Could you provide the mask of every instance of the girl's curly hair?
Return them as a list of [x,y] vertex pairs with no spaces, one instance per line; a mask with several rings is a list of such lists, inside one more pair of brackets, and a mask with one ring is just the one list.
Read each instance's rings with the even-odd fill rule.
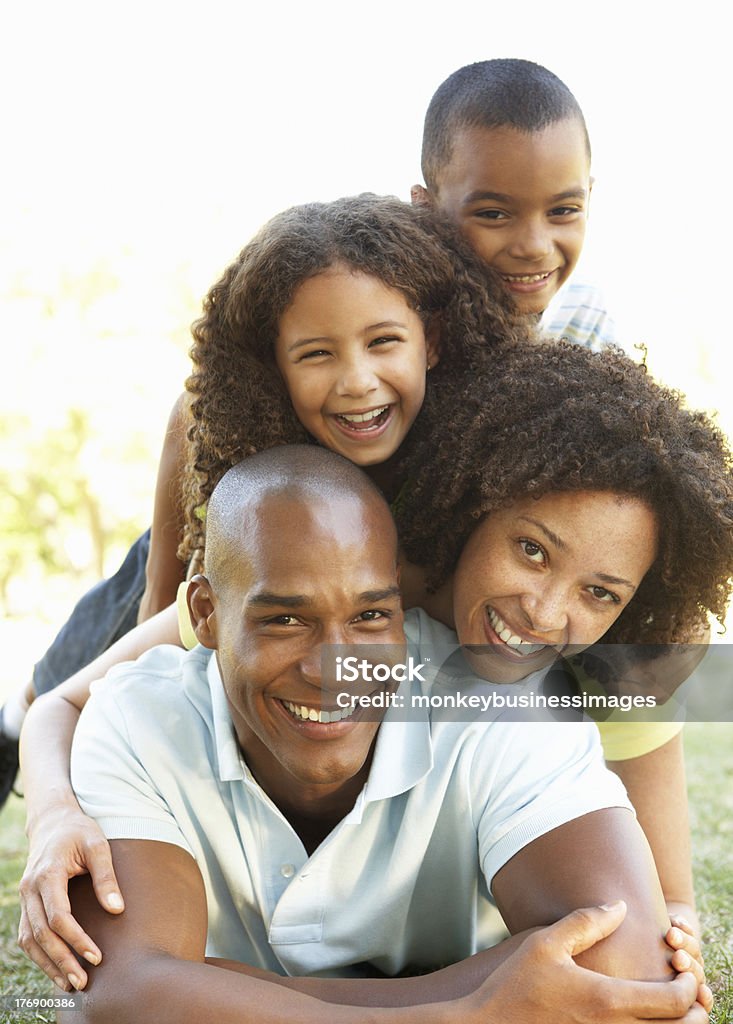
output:
[[684,409],[682,395],[652,381],[645,369],[614,348],[597,353],[563,342],[507,347],[494,352],[492,372],[452,382],[431,397],[428,413],[412,433],[408,482],[395,511],[402,545],[409,560],[430,568],[430,585],[435,588],[449,576],[478,519],[529,495],[586,490],[609,491],[642,499],[654,510],[659,526],[659,554],[632,600],[604,637],[605,642],[628,644],[667,644],[698,639],[710,611],[722,622],[730,595],[733,572],[733,482],[728,441],[704,413]]
[[292,208],[273,218],[241,252],[204,299],[203,316],[193,324],[192,373],[185,384],[192,396],[191,457],[183,483],[184,537],[178,556],[186,560],[203,547],[204,533],[201,510],[223,473],[247,455],[277,444],[305,442],[310,438],[295,416],[276,364],[274,351],[279,321],[301,283],[338,263],[375,277],[401,293],[426,322],[435,313],[440,317],[441,359],[426,381],[430,392],[464,371],[479,372],[488,365],[489,351],[495,343],[513,343],[527,336],[529,328],[516,312],[500,281],[480,262],[453,226],[426,207],[414,207],[395,198],[365,194],[328,203],[314,203]]

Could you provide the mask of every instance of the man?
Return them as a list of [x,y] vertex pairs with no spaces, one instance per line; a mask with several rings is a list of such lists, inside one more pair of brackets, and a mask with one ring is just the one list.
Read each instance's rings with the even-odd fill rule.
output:
[[[695,999],[696,979],[686,974],[672,982],[660,939],[666,924],[661,894],[647,849],[619,786],[602,765],[592,725],[404,722],[388,713],[382,724],[338,706],[343,684],[322,671],[324,649],[365,643],[386,645],[391,658],[403,645],[395,531],[386,503],[361,471],[334,454],[312,446],[261,452],[228,472],[214,491],[207,513],[206,575],[192,579],[187,600],[200,646],[188,654],[164,647],[115,672],[114,684],[98,687],[82,717],[73,750],[72,777],[82,805],[112,840],[115,868],[127,897],[125,914],[112,918],[101,909],[86,878],[75,885],[74,910],[105,949],[105,961],[91,972],[83,1018],[95,1021],[328,1021],[565,1020],[570,1000],[576,1020],[597,1019],[600,1006],[610,1020],[682,1016]],[[492,950],[480,949],[490,891],[515,936]],[[610,905],[574,916],[530,938],[526,933],[580,907],[622,897],[629,906]],[[584,952],[583,965],[606,974],[657,980],[650,984],[604,979],[574,964],[570,956]],[[516,740],[523,728],[537,729],[535,743],[518,758]],[[367,977],[417,969],[435,972],[420,978]],[[705,1020],[698,1005],[684,1019]],[[617,928],[605,943],[587,948]]]

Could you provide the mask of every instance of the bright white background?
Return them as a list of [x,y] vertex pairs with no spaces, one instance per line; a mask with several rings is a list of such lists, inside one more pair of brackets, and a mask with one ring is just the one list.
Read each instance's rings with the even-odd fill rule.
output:
[[[484,3],[449,0],[442,6],[393,2],[327,3],[144,2],[42,3],[6,3],[0,18],[0,93],[3,110],[0,203],[0,260],[5,378],[3,412],[33,413],[33,431],[61,421],[70,405],[87,408],[100,438],[84,455],[98,488],[116,487],[118,503],[139,510],[141,528],[149,521],[154,464],[167,413],[186,373],[187,326],[208,286],[258,226],[285,205],[368,190],[408,197],[410,184],[420,181],[419,154],[423,113],[434,90],[447,75],[466,62],[498,56],[523,57],[545,64],[568,83],[585,111],[594,150],[595,187],[586,257],[593,277],[603,284],[630,340],[647,342],[654,372],[687,391],[694,404],[720,409],[728,431],[728,301],[731,290],[730,36],[719,3]],[[148,450],[150,469],[128,479],[116,458],[133,437]]]

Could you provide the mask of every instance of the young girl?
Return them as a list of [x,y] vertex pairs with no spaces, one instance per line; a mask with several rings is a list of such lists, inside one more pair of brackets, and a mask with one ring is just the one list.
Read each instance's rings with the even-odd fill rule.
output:
[[[406,558],[424,569],[428,587],[450,598],[441,615],[471,652],[473,669],[500,682],[522,678],[567,651],[599,641],[593,661],[617,672],[616,687],[632,683],[641,661],[648,674],[659,661],[668,694],[687,673],[689,659],[696,660],[710,613],[722,623],[730,596],[733,571],[733,483],[728,443],[705,415],[684,409],[679,395],[652,382],[643,368],[611,349],[598,354],[564,343],[497,351],[490,376],[452,383],[431,398],[425,417],[411,438],[408,481],[395,512]],[[673,722],[602,724],[605,756],[627,786],[654,855],[670,913],[694,917],[680,727]],[[437,425],[450,414],[452,427],[449,440]],[[637,547],[635,568],[627,569],[631,540]],[[628,655],[619,668],[614,650]]]
[[[388,467],[421,407],[426,385],[439,386],[457,372],[486,366],[492,345],[499,339],[510,343],[526,334],[499,282],[478,261],[456,230],[429,212],[390,198],[367,195],[293,208],[273,218],[243,250],[206,297],[203,317],[194,325],[193,374],[172,413],[160,463],[149,554],[147,534],[136,544],[119,573],[85,596],[34,672],[34,680],[7,708],[4,717],[16,739],[4,738],[0,723],[0,807],[8,795],[17,769],[17,737],[22,719],[21,705],[55,686],[94,659],[131,628],[172,604],[194,548],[201,543],[202,520],[196,518],[220,473],[249,452],[275,444],[311,439],[338,451],[377,475],[387,490],[395,486]],[[177,557],[185,515],[188,519],[183,561]],[[175,640],[175,618],[171,633],[160,638]]]

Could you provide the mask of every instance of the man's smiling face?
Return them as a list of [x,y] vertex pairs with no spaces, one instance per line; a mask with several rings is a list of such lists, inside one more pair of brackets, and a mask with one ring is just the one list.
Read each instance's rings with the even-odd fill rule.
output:
[[213,613],[207,619],[239,743],[258,783],[275,799],[285,793],[296,804],[299,792],[307,803],[347,795],[353,800],[365,781],[379,723],[338,708],[335,694],[345,688],[333,678],[323,678],[322,659],[325,645],[403,644],[402,615],[396,565],[396,536],[388,508],[374,495],[362,501],[350,496],[288,496],[282,493],[263,498],[249,511],[237,550],[233,549],[225,583],[213,591],[207,580],[200,578],[213,595]]

